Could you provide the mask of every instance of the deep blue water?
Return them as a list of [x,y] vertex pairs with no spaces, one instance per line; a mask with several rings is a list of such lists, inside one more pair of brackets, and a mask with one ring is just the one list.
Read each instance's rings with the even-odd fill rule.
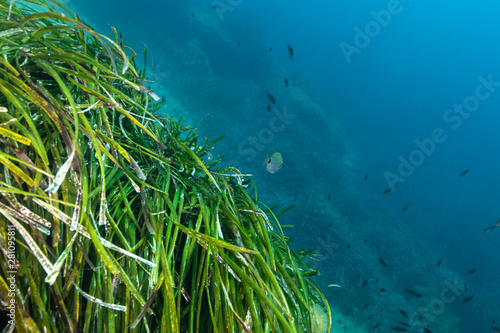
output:
[[[206,115],[199,128],[200,137],[227,135],[215,151],[226,156],[224,164],[235,166],[257,179],[261,200],[270,205],[297,205],[280,219],[283,224],[295,224],[293,245],[316,248],[324,257],[318,262],[310,261],[323,272],[317,281],[324,287],[332,282],[342,285],[344,289],[324,288],[329,301],[345,332],[387,332],[402,319],[398,307],[410,313],[411,332],[421,332],[424,325],[434,332],[490,332],[489,322],[500,314],[500,227],[486,234],[482,231],[500,219],[500,24],[500,1],[473,1],[358,1],[351,3],[312,0],[304,1],[223,0],[219,1],[88,1],[69,2],[96,29],[111,36],[111,25],[123,34],[125,43],[138,51],[141,66],[143,47],[148,46],[147,64],[155,91],[170,103],[161,112],[176,116],[185,114],[185,123],[193,125]],[[267,173],[261,163],[276,150],[283,154],[284,167],[275,174]],[[270,112],[266,111],[268,90],[277,99]],[[424,294],[423,298],[414,298],[403,290],[412,288]],[[288,56],[287,43],[294,47],[293,61]],[[465,305],[461,300],[474,294],[474,298]],[[381,266],[378,257],[387,261],[388,267]],[[375,331],[371,328],[379,321],[383,325]],[[470,276],[466,272],[473,268],[478,270]],[[444,256],[440,268],[435,264]],[[368,286],[360,287],[367,277]],[[284,86],[284,76],[291,84]]]

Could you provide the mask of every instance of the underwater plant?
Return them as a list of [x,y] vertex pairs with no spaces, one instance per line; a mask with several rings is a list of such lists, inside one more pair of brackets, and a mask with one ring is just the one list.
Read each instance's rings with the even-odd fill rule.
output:
[[[0,293],[1,309],[18,332],[313,332],[311,310],[325,309],[321,326],[329,332],[332,324],[330,307],[312,277],[319,273],[302,261],[311,251],[292,251],[277,219],[280,214],[259,201],[253,179],[234,168],[217,168],[220,158],[209,159],[213,145],[219,140],[199,142],[195,128],[158,114],[164,103],[147,86],[147,72],[136,68],[136,52],[124,44],[120,34],[113,28],[114,40],[98,33],[56,1],[31,0],[20,2],[0,0],[0,246],[1,252]],[[33,6],[44,8],[43,12],[34,11]]]

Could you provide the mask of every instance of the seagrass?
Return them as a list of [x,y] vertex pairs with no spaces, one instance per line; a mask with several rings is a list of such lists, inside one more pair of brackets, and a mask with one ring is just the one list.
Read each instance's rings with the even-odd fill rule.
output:
[[[15,314],[12,323],[19,332],[311,332],[311,307],[319,303],[329,315],[328,332],[331,326],[331,315],[326,299],[312,278],[319,273],[304,262],[304,257],[313,257],[313,251],[292,251],[276,217],[281,214],[259,202],[253,178],[232,167],[221,168],[221,157],[210,157],[217,140],[200,140],[194,127],[182,125],[182,120],[158,115],[164,104],[149,87],[145,69],[138,69],[134,50],[126,46],[116,29],[112,39],[95,31],[76,15],[55,1],[36,1],[10,2],[0,0],[0,247],[2,251],[0,282],[1,307],[6,310],[11,298],[15,300]],[[13,225],[15,229],[15,260],[7,245]],[[11,294],[9,276],[15,274],[15,291]]]

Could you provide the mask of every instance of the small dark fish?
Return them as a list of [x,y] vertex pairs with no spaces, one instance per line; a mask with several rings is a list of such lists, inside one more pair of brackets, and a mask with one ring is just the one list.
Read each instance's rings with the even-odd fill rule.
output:
[[500,333],[500,327],[491,326],[492,329],[496,332]]
[[238,40],[237,47],[240,47],[240,42]]
[[348,244],[346,247],[348,250],[351,246],[351,244]]
[[408,317],[407,313],[403,310],[399,308],[400,309],[398,309],[401,314],[404,318],[408,319]]
[[408,206],[407,204],[402,210],[405,211],[407,210]]
[[289,85],[289,83],[286,77],[284,79],[284,83],[287,88]]
[[375,282],[378,283],[379,282],[379,278],[378,276]]
[[345,315],[348,315],[350,313],[351,309],[350,307],[346,312]]
[[464,299],[463,299],[462,303],[463,301],[463,304],[466,304],[470,302],[475,296],[475,295],[471,296],[470,296]]
[[366,278],[363,282],[361,287],[363,288],[367,286],[368,282],[368,278]]
[[289,45],[291,44],[288,44],[288,53],[291,60],[293,60],[293,56],[294,52],[293,48]]
[[330,200],[331,196],[331,194],[328,195],[328,200]]
[[368,238],[367,237],[364,241],[364,243],[367,243],[368,242]]
[[474,274],[477,270],[478,269],[472,269],[468,271],[467,274],[470,275]]
[[436,267],[439,267],[441,264],[444,258],[444,256],[436,263]]
[[377,323],[371,328],[375,329],[381,326],[381,324],[379,323]]
[[269,50],[270,53],[272,51],[272,47],[270,47]]
[[267,106],[267,111],[271,111],[271,108],[269,104]]
[[413,290],[405,289],[406,292],[413,296],[418,298],[422,298],[424,296],[421,293],[415,290]]
[[468,169],[466,170],[459,174],[461,175],[458,176],[463,177],[468,173],[470,169]]
[[333,223],[333,219],[329,225],[329,227],[331,227]]
[[365,183],[367,181],[368,177],[368,173],[366,173],[364,179]]
[[219,8],[221,7],[217,5],[213,5],[212,8],[215,9]]
[[370,303],[368,303],[364,305],[363,309],[365,309],[369,307],[370,305]]
[[382,292],[382,293],[386,291],[386,289],[384,288],[380,288],[380,292]]
[[488,233],[493,230],[496,226],[491,226],[487,228],[482,232],[486,234],[487,233]]
[[433,332],[429,329],[425,327],[423,328],[424,332],[425,333],[431,333]]
[[192,17],[194,17],[195,13],[194,15],[194,11],[192,14]]
[[391,329],[397,332],[406,332],[408,331],[405,327],[399,326],[395,326],[397,327],[391,327]]
[[164,102],[166,102],[164,95],[162,95],[161,101]]
[[383,193],[385,195],[386,195],[392,191],[392,188],[390,188],[386,189]]
[[493,326],[496,320],[496,318],[494,318],[490,321],[489,325],[492,326]]
[[268,92],[267,91],[267,96],[269,100],[272,104],[275,104],[276,103],[275,100],[274,96],[272,95]]
[[358,274],[356,277],[357,280],[359,278],[361,274]]
[[388,263],[383,259],[381,258],[378,259],[380,263],[383,267],[388,267]]
[[122,34],[123,33],[119,32],[120,39],[123,39]]
[[463,291],[466,292],[467,290],[467,283],[465,282],[464,284]]

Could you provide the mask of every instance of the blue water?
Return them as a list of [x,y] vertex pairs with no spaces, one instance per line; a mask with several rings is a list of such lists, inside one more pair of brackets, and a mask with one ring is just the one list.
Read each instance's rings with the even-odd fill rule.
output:
[[[425,325],[433,332],[490,332],[489,322],[500,314],[500,227],[486,234],[482,231],[500,219],[500,19],[500,1],[439,1],[358,1],[351,3],[313,0],[303,1],[222,0],[218,1],[88,1],[69,2],[96,29],[111,36],[110,25],[122,33],[126,44],[138,51],[137,64],[143,68],[142,48],[148,48],[147,64],[152,87],[169,102],[162,112],[177,117],[184,113],[186,123],[194,125],[207,114],[199,127],[200,137],[227,135],[214,152],[226,156],[225,163],[255,176],[261,200],[269,205],[296,206],[281,218],[281,223],[296,227],[287,231],[295,248],[312,247],[324,256],[318,261],[308,261],[323,272],[317,280],[322,286],[336,316],[336,332],[387,332],[404,320],[397,308],[403,309],[410,315],[411,332],[421,332]],[[275,174],[267,173],[261,163],[276,150],[282,153],[285,166]],[[277,99],[270,112],[266,110],[268,91]],[[425,296],[417,299],[403,290],[416,289]],[[287,43],[294,47],[293,61],[288,56]],[[331,283],[341,284],[343,289],[325,287]],[[462,302],[466,297],[475,295],[467,305]],[[379,257],[387,261],[388,267],[381,266]],[[363,279],[368,279],[367,287],[361,288]],[[471,269],[478,269],[471,276],[466,273]],[[435,264],[444,256],[440,268]],[[291,85],[285,88],[284,77]]]

